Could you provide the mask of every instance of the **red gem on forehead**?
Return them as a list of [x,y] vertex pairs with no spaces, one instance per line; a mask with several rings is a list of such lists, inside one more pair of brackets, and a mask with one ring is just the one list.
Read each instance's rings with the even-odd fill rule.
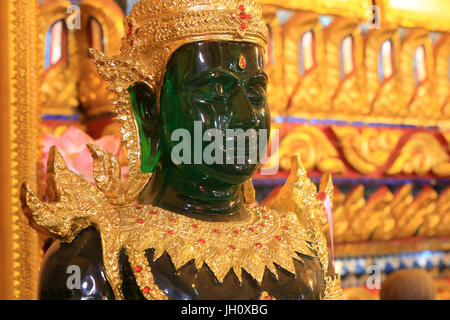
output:
[[247,66],[245,57],[242,54],[239,58],[239,66],[241,69],[245,69],[246,67]]
[[128,23],[128,27],[127,36],[130,36],[132,32],[133,28],[133,25],[130,23]]
[[141,272],[142,268],[141,266],[140,266],[135,266],[134,270],[136,270],[134,271],[138,273]]
[[144,293],[149,293],[150,292],[150,288],[149,287],[145,287],[143,290]]

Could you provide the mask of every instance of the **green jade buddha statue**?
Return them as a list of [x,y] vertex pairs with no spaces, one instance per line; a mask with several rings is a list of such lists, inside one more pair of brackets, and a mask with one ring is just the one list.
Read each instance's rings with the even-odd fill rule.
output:
[[[39,299],[332,299],[341,297],[339,278],[332,270],[320,217],[324,209],[321,201],[317,199],[316,188],[294,156],[292,172],[276,199],[267,207],[249,206],[254,200],[254,191],[250,180],[261,164],[251,158],[250,144],[246,144],[243,161],[237,161],[237,153],[230,158],[226,151],[236,148],[236,139],[226,135],[227,130],[252,130],[265,133],[267,139],[270,131],[270,116],[266,98],[265,48],[267,31],[259,6],[250,1],[199,0],[166,1],[142,0],[136,4],[125,22],[128,32],[122,40],[121,55],[111,59],[96,51],[90,52],[102,76],[111,83],[111,89],[117,94],[116,113],[123,126],[123,140],[127,148],[130,173],[127,183],[121,181],[119,164],[113,156],[93,145],[89,146],[94,162],[95,186],[69,170],[56,149],[52,147],[49,158],[46,197],[49,202],[42,202],[23,184],[21,196],[23,210],[33,226],[56,239],[46,253],[42,264],[39,287]],[[177,130],[182,129],[193,138],[200,127],[202,134],[213,128],[222,134],[221,148],[214,150],[214,157],[229,160],[210,164],[196,159],[211,142],[202,140],[199,151],[193,140],[178,156],[191,161],[173,161],[179,141],[174,140]],[[79,270],[80,284],[78,288],[70,285],[68,270]],[[325,179],[321,189],[332,197],[331,181]],[[266,145],[258,152],[265,152]]]

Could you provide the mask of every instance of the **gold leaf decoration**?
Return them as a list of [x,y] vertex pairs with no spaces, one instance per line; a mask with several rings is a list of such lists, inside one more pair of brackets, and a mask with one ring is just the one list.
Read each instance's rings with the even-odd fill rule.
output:
[[422,175],[430,172],[431,171],[439,176],[450,176],[450,157],[444,148],[434,135],[424,132],[420,132],[412,135],[400,150],[399,154],[386,170],[386,173],[390,175],[399,174],[413,174]]
[[304,125],[306,126],[297,126],[284,137],[281,141],[279,151],[280,167],[285,170],[289,170],[290,168],[292,155],[300,155],[306,169],[309,170],[316,168],[323,172],[334,173],[342,173],[346,171],[345,165],[343,163],[339,158],[339,154],[333,145],[322,131],[316,127]]
[[403,130],[397,130],[393,129],[389,130],[376,130],[378,129],[368,127],[361,129],[355,127],[345,126],[333,126],[332,129],[338,138],[346,159],[355,169],[364,174],[372,173],[378,170],[384,165],[395,148],[399,140],[403,134]]

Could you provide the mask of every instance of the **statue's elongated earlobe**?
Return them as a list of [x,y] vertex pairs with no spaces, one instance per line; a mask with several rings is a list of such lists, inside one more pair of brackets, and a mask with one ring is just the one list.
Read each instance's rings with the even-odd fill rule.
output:
[[160,150],[159,148],[161,135],[160,118],[157,108],[156,96],[153,90],[146,84],[142,82],[138,82],[127,88],[130,94],[132,106],[139,132],[141,151],[141,172],[153,172],[158,163],[160,156]]

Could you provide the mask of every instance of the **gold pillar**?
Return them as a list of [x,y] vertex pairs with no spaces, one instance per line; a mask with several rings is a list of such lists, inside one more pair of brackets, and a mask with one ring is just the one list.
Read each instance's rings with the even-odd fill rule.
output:
[[1,143],[0,162],[0,285],[0,299],[36,299],[36,289],[40,258],[39,242],[37,234],[28,225],[27,221],[20,208],[19,195],[21,182],[27,181],[37,190],[38,175],[40,162],[39,107],[39,81],[41,60],[38,15],[39,6],[37,1],[23,0],[8,0],[0,2],[0,24],[2,49],[0,53],[1,72],[0,95],[0,139]]

